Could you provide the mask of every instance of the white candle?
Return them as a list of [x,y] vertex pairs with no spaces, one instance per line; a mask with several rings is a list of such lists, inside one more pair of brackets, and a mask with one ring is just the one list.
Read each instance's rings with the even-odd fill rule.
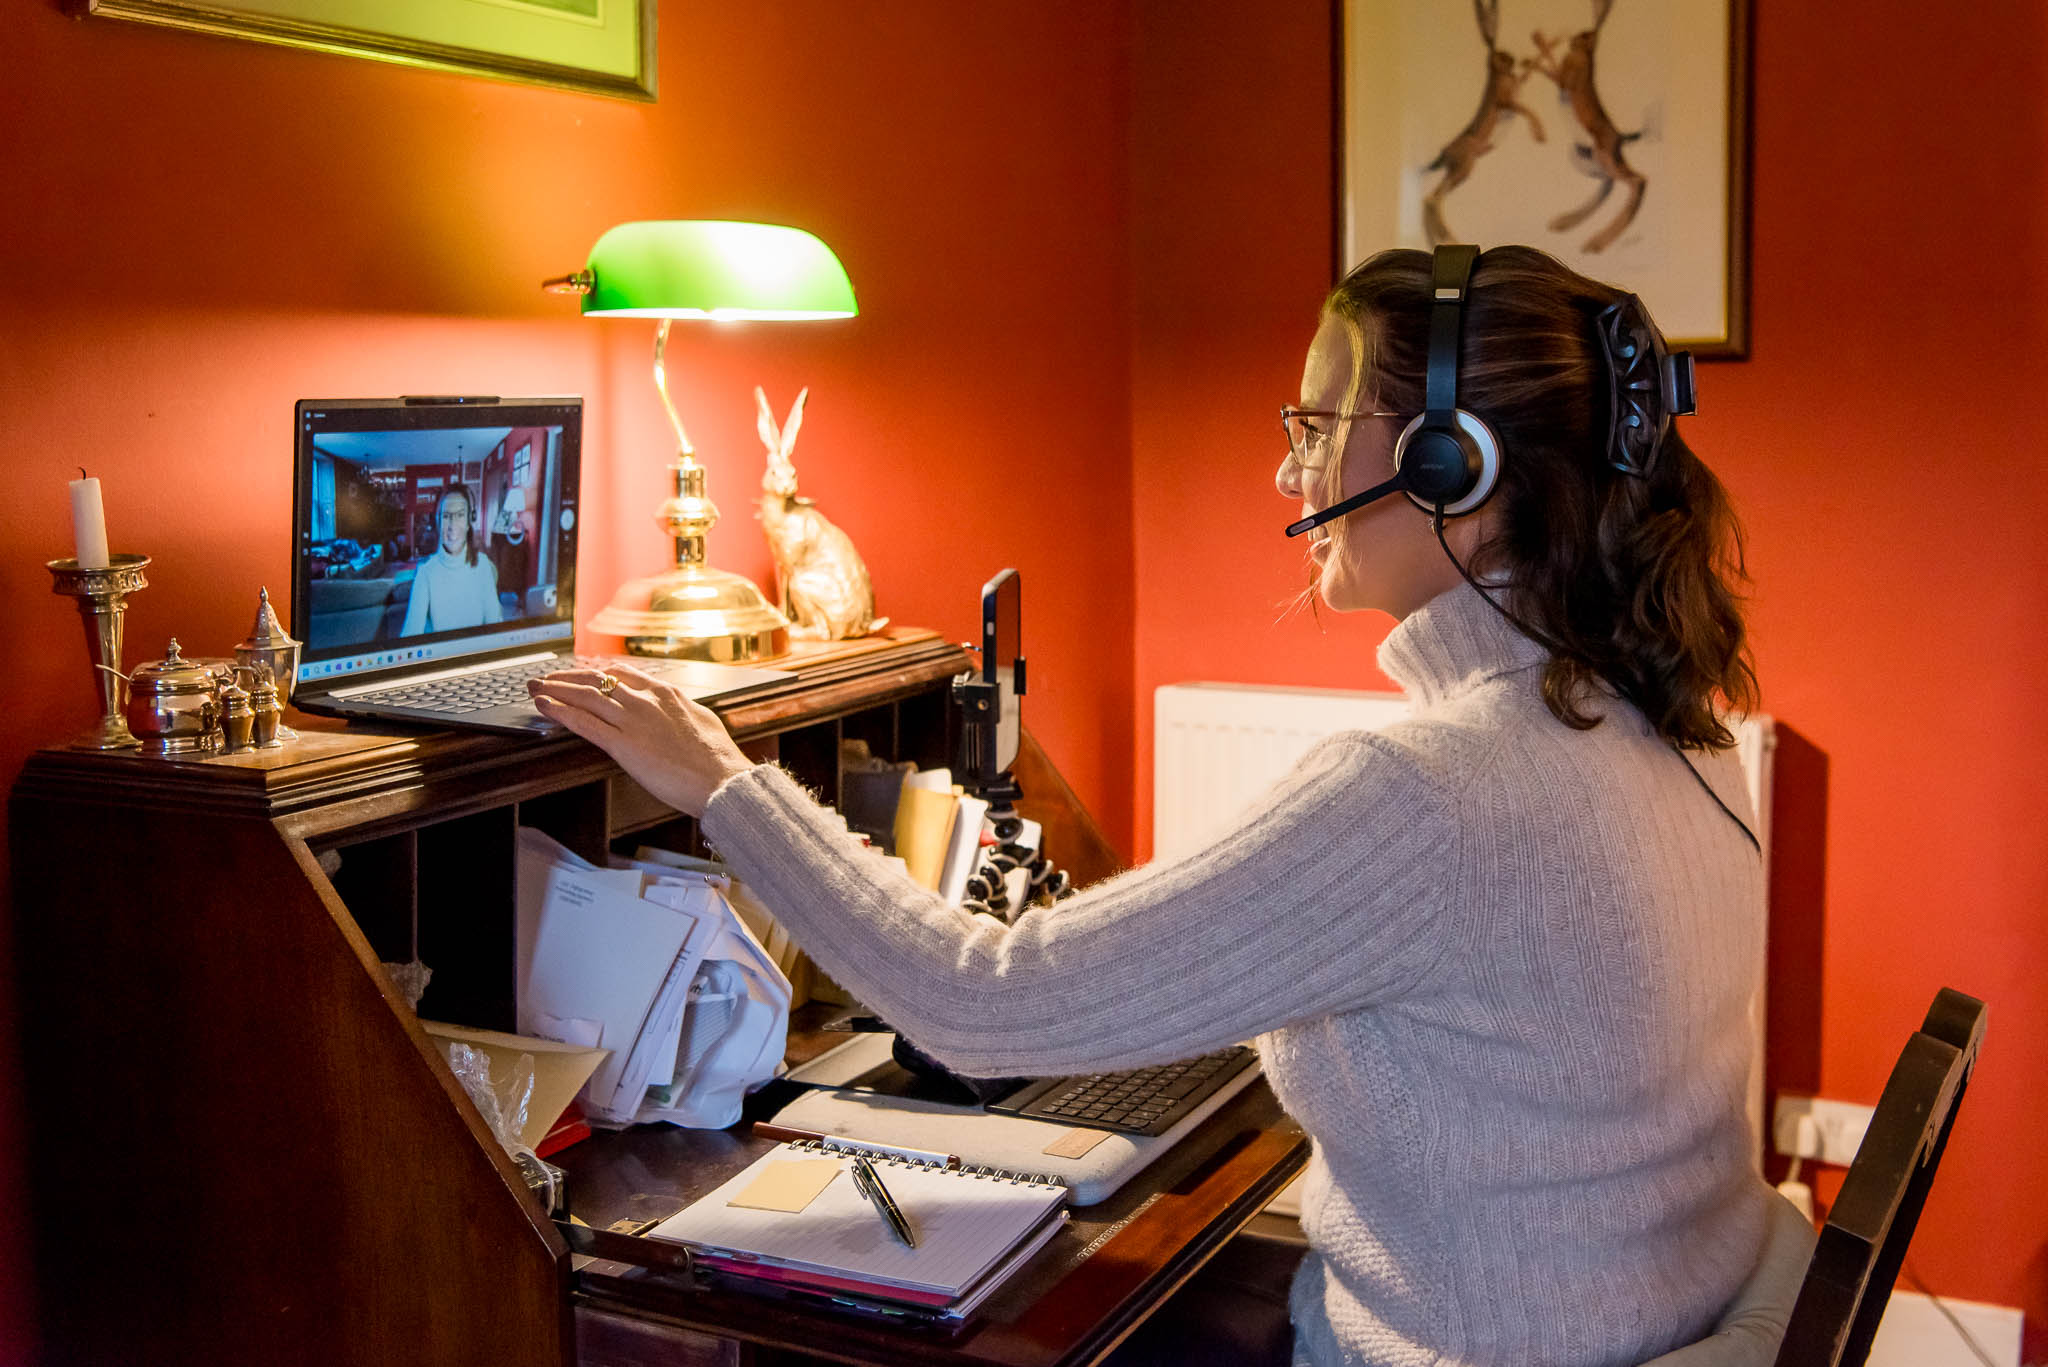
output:
[[85,476],[81,469],[81,478],[69,483],[74,532],[76,561],[80,567],[88,569],[109,567],[111,562],[105,524],[100,480]]

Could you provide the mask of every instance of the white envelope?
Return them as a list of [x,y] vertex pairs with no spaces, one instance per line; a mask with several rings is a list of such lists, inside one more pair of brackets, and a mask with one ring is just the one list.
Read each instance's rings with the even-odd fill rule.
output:
[[642,874],[595,869],[535,831],[520,831],[518,889],[520,941],[526,949],[519,967],[517,1011],[520,1032],[539,1035],[547,1018],[600,1022],[600,1046],[612,1051],[590,1079],[586,1094],[595,1111],[612,1112],[637,1106],[640,1094],[624,1089],[629,1058],[696,922],[693,918],[641,897]]
[[674,1080],[675,1064],[689,988],[697,970],[722,927],[725,918],[712,881],[692,874],[649,879],[642,896],[651,903],[668,907],[690,923],[686,942],[672,963],[627,1060],[612,1103],[602,1118],[629,1123],[647,1088],[668,1085]]

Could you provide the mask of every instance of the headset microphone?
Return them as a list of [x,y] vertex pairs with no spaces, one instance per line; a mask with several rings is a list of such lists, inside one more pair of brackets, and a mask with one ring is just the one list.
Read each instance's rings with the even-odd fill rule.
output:
[[1393,477],[1358,494],[1349,497],[1308,517],[1289,525],[1284,532],[1290,538],[1300,535],[1346,515],[1382,498],[1397,492],[1405,492],[1408,486],[1403,474],[1398,471]]

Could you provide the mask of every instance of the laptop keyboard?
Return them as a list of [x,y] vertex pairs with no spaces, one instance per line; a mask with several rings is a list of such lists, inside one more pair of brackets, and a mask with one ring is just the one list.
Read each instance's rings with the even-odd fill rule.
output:
[[500,706],[530,701],[526,682],[566,668],[604,669],[608,663],[595,657],[576,657],[573,662],[559,657],[546,660],[529,661],[507,667],[394,686],[390,688],[354,695],[353,701],[450,714],[474,713]]
[[1148,1137],[1165,1133],[1242,1070],[1257,1063],[1254,1049],[1240,1045],[1191,1060],[1133,1070],[1059,1078],[1037,1083],[998,1101],[987,1103],[986,1109]]

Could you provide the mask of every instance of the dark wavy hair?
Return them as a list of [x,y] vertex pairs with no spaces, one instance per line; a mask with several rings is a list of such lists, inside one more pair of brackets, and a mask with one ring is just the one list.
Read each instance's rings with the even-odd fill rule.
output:
[[[1608,461],[1608,382],[1595,320],[1623,292],[1585,277],[1533,247],[1505,246],[1483,252],[1472,275],[1459,356],[1459,406],[1486,420],[1501,441],[1498,529],[1466,567],[1485,584],[1505,584],[1505,607],[1552,654],[1542,674],[1543,697],[1552,713],[1569,726],[1587,730],[1601,719],[1588,705],[1604,685],[1639,708],[1661,735],[1681,748],[1726,748],[1734,743],[1724,716],[1754,709],[1757,691],[1736,584],[1747,582],[1740,530],[1722,484],[1686,444],[1674,422],[1645,478],[1613,470]],[[1351,270],[1326,300],[1325,312],[1346,326],[1357,362],[1346,408],[1373,407],[1406,414],[1423,411],[1431,297],[1431,257],[1423,251],[1391,249]]]

